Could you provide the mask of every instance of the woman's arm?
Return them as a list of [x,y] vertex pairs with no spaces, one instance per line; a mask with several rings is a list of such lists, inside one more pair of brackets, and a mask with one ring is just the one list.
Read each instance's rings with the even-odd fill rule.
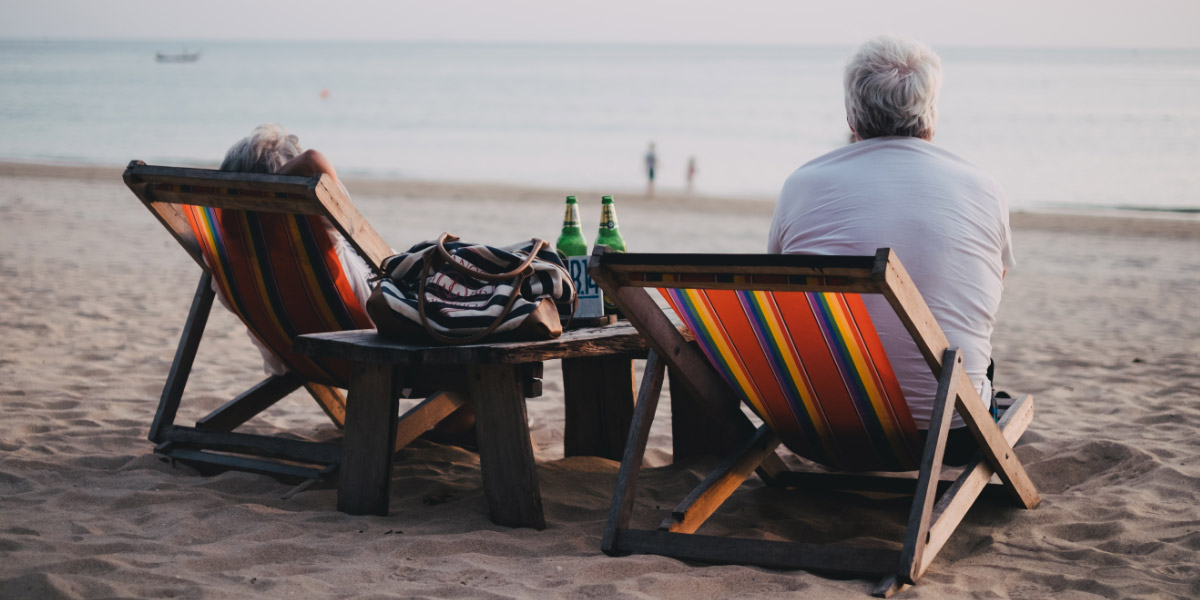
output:
[[320,174],[329,174],[335,183],[339,181],[336,172],[331,162],[323,154],[311,148],[298,155],[283,165],[277,172],[278,174],[301,175],[308,176]]

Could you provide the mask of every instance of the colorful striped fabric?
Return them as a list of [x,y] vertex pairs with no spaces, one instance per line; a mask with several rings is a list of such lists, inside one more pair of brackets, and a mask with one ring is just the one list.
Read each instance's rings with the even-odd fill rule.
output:
[[237,315],[253,334],[291,370],[315,382],[345,387],[349,377],[349,364],[336,360],[315,360],[290,352],[293,341],[302,334],[369,328],[373,326],[350,286],[322,218],[318,216],[259,212],[184,205],[184,211],[220,292]]
[[679,289],[663,288],[661,292],[694,335],[701,349],[724,379],[778,435],[787,447],[801,456],[838,469],[903,471],[917,468],[922,449],[922,441],[895,376],[859,294]]

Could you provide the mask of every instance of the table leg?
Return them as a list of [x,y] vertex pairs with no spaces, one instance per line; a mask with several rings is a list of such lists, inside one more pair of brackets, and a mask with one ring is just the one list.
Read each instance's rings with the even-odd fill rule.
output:
[[354,364],[346,408],[346,417],[343,441],[343,457],[340,467],[337,507],[339,511],[355,515],[368,514],[387,516],[388,510],[394,443],[398,410],[398,396],[394,391],[394,368],[388,365]]
[[481,468],[484,490],[488,503],[491,520],[498,525],[544,529],[545,522],[529,430],[525,401],[519,378],[520,365],[496,364],[477,364],[468,366],[469,401],[475,410]]
[[621,460],[633,412],[635,392],[633,360],[629,357],[607,356],[600,357],[566,358],[561,360],[564,387],[566,423],[564,437],[565,456],[598,456],[614,460]]

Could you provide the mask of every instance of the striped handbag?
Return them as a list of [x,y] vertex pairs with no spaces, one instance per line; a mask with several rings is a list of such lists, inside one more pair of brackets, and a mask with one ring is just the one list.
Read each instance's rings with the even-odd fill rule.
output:
[[562,331],[556,303],[569,304],[575,302],[575,289],[568,272],[556,252],[543,240],[539,239],[500,248],[463,242],[444,232],[438,239],[419,243],[406,252],[386,258],[382,265],[384,275],[375,287],[367,304],[367,310],[381,335],[405,342],[433,341],[446,344],[465,344],[484,340],[548,339],[558,337]]

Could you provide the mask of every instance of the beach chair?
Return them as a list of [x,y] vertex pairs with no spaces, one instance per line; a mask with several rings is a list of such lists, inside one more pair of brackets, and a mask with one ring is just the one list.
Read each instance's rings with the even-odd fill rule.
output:
[[[1033,418],[1031,397],[1018,398],[996,423],[964,371],[959,350],[952,348],[895,254],[884,248],[869,256],[621,254],[598,248],[591,258],[590,273],[651,346],[601,547],[607,554],[652,553],[701,562],[745,564],[882,578],[873,593],[885,597],[919,579],[985,487],[1001,488],[1024,508],[1034,508],[1041,499],[1012,448]],[[913,493],[905,538],[880,547],[849,539],[832,545],[693,534],[755,470],[767,484],[800,489],[830,488]],[[672,390],[685,389],[694,406],[742,443],[671,512],[656,531],[630,528],[640,469],[666,366],[671,368]],[[860,295],[881,294],[895,310],[922,353],[939,385],[927,441],[923,443]],[[982,450],[954,480],[942,478],[942,458],[952,410],[958,410]],[[830,468],[789,471],[775,451],[781,442],[796,455]],[[646,288],[658,288],[695,341],[687,340]],[[739,407],[744,401],[765,424],[756,428]],[[1001,482],[989,484],[994,473]]]
[[[152,166],[133,160],[124,173],[124,181],[203,270],[149,435],[158,453],[208,471],[235,469],[272,475],[285,480],[315,480],[329,475],[340,466],[340,445],[238,432],[233,430],[303,385],[338,428],[344,424],[346,399],[341,392],[349,380],[350,366],[342,360],[316,360],[290,351],[297,335],[373,327],[345,278],[323,218],[328,219],[375,271],[392,250],[356,209],[344,192],[325,175],[306,177]],[[213,281],[222,289],[232,311],[287,369],[287,374],[270,376],[197,421],[194,427],[175,425],[175,419],[214,298]],[[460,394],[434,393],[404,414],[398,423],[396,449],[403,447],[463,404]],[[420,393],[428,389],[418,374],[404,379]]]

